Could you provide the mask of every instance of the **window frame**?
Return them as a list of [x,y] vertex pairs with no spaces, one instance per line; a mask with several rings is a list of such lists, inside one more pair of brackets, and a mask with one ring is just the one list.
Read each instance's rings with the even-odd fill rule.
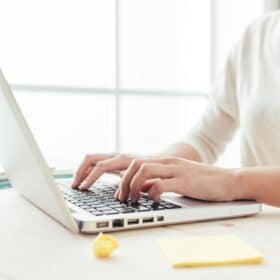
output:
[[[128,95],[143,96],[152,97],[156,96],[161,97],[167,97],[200,98],[207,98],[207,92],[197,91],[198,92],[190,91],[154,90],[150,89],[141,90],[133,88],[122,88],[120,84],[121,66],[120,52],[121,48],[120,32],[121,6],[121,0],[115,0],[115,5],[114,9],[115,13],[115,36],[114,40],[115,46],[115,78],[114,82],[115,86],[114,88],[81,87],[71,87],[59,86],[43,85],[13,84],[11,85],[12,89],[19,91],[42,92],[55,93],[64,92],[71,93],[94,94],[98,94],[114,96],[115,100],[115,139],[114,143],[115,151],[119,153],[121,146],[121,137],[120,133],[121,129],[121,97]],[[210,20],[209,24],[210,40],[209,44],[210,48],[210,55],[209,59],[210,61],[209,74],[210,80],[213,80],[217,69],[216,56],[215,52],[217,45],[217,27],[215,19],[216,15],[216,0],[210,0]],[[268,2],[270,3],[269,9],[276,8],[276,1],[279,7],[280,1],[276,0],[266,0],[267,5],[264,10],[268,10]]]

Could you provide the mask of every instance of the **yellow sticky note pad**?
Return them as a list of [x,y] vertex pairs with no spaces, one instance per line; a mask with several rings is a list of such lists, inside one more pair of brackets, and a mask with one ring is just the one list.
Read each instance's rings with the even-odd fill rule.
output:
[[200,236],[177,238],[163,238],[158,240],[158,243],[165,256],[174,268],[184,267],[213,266],[222,265],[258,264],[263,262],[263,256],[255,249],[249,246],[237,237],[232,235],[218,235],[213,236]]

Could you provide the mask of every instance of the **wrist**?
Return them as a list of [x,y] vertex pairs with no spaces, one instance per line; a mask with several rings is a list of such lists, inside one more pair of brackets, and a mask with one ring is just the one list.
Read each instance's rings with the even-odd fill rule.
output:
[[242,169],[231,169],[230,171],[232,178],[232,183],[233,181],[232,188],[232,192],[233,200],[235,200],[250,199],[255,200],[254,193],[252,193],[252,191],[249,185],[247,184],[246,183]]
[[215,175],[211,177],[213,178],[212,183],[217,186],[216,190],[217,190],[216,194],[218,196],[212,200],[223,201],[231,201],[241,199],[239,198],[238,177],[234,169],[217,168],[213,167],[212,167],[214,171]]

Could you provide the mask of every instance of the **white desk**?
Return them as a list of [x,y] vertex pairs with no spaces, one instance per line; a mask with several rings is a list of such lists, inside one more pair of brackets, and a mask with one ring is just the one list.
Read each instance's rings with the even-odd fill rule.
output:
[[[101,280],[108,279],[152,279],[157,276],[160,280],[169,279],[217,279],[279,279],[280,269],[280,209],[265,207],[263,213],[254,217],[180,225],[141,230],[128,231],[115,234],[121,245],[113,258],[106,260],[99,260],[94,258],[91,253],[91,247],[93,236],[85,235],[74,235],[27,202],[13,190],[0,190],[0,278],[37,280],[46,279],[73,279],[90,280],[97,279]],[[262,252],[265,257],[264,265],[175,269],[171,268],[160,252],[155,243],[155,239],[161,236],[181,236],[188,234],[236,234]]]

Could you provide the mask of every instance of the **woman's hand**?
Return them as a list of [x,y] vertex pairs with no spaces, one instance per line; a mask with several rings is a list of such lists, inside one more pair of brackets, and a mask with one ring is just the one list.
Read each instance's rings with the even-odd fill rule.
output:
[[137,156],[122,154],[90,154],[85,156],[85,157],[78,169],[75,175],[72,185],[73,188],[78,188],[81,190],[85,190],[89,188],[100,176],[107,172],[120,172],[127,169],[130,164]]
[[242,197],[242,191],[236,181],[235,171],[231,170],[215,167],[175,157],[150,157],[142,158],[137,156],[122,154],[97,154],[93,155],[87,155],[76,173],[72,186],[83,190],[88,189],[100,176],[106,172],[110,172],[123,171],[123,176],[120,185],[114,196],[121,201],[125,201],[130,197],[132,202],[136,202],[140,196],[140,192],[147,192],[149,197],[157,202],[160,198],[160,195],[165,192],[174,192],[186,196],[199,199],[213,201],[230,201]]
[[214,201],[230,201],[238,198],[241,193],[236,183],[235,174],[233,170],[219,168],[174,157],[169,157],[165,158],[160,158],[138,159],[133,160],[125,172],[118,190],[114,196],[122,201],[126,201],[130,196],[132,202],[136,202],[140,197],[140,192],[146,191],[149,197],[155,201],[159,201],[161,193],[168,192],[174,192],[188,197],[205,200]]

